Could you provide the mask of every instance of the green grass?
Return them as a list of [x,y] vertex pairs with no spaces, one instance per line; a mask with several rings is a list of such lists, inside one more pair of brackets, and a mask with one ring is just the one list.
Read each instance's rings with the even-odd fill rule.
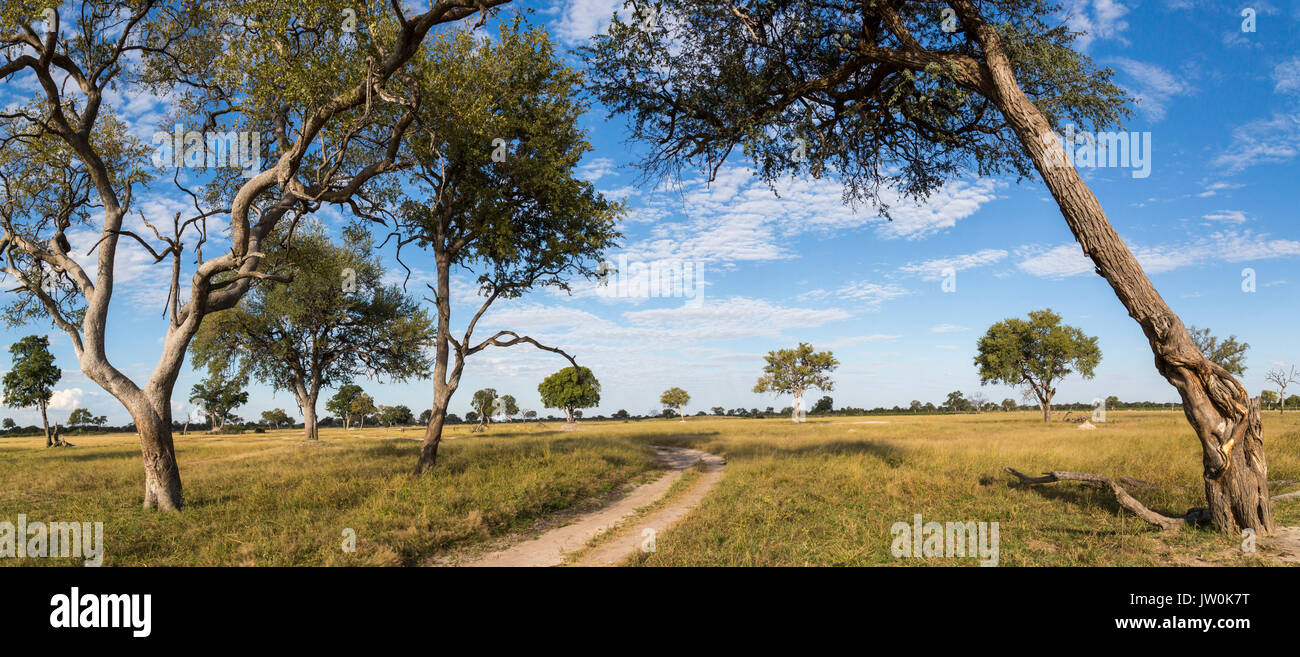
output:
[[[140,511],[142,470],[134,436],[71,437],[77,448],[45,450],[40,439],[0,440],[0,520],[15,521],[19,512],[33,520],[104,521],[105,565],[274,565],[413,564],[446,549],[480,541],[609,490],[655,467],[652,449],[631,440],[603,438],[587,433],[536,432],[532,435],[510,434],[498,427],[489,438],[459,438],[443,442],[436,471],[422,478],[411,477],[422,432],[368,429],[363,431],[322,430],[320,444],[306,444],[293,431],[251,436],[176,437],[187,506],[180,515]],[[67,559],[3,559],[0,563],[35,565],[67,564]],[[356,552],[342,551],[344,529],[356,531]]]
[[[727,459],[726,477],[689,517],[657,538],[657,553],[637,555],[634,563],[656,565],[972,565],[972,559],[896,559],[890,554],[891,526],[921,513],[926,521],[999,522],[1001,565],[1161,565],[1231,551],[1241,540],[1203,530],[1164,536],[1121,509],[1107,493],[1067,482],[1028,489],[1012,487],[1003,465],[1028,473],[1057,469],[1136,477],[1157,484],[1154,490],[1131,492],[1154,510],[1176,515],[1203,503],[1199,447],[1180,411],[1111,411],[1095,432],[1077,431],[1074,424],[1044,424],[1031,413],[815,419],[798,427],[786,419],[696,418],[678,421],[586,422],[578,432],[559,432],[532,425],[495,426],[485,437],[455,429],[430,477],[411,477],[420,432],[324,430],[320,445],[304,444],[294,432],[176,438],[188,508],[178,515],[141,511],[141,459],[132,435],[72,437],[78,448],[45,450],[42,438],[0,439],[0,519],[105,521],[106,565],[279,565],[412,564],[522,528],[539,518],[647,475],[655,466],[649,444],[688,446],[724,455]],[[1300,479],[1300,414],[1264,417],[1270,479]],[[1279,523],[1300,526],[1300,499],[1274,504]],[[344,528],[357,531],[357,552],[341,551]],[[67,561],[4,559],[0,563],[55,564]]]

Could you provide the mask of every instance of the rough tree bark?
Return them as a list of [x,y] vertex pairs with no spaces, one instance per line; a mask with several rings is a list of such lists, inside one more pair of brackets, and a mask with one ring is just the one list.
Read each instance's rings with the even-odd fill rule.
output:
[[995,28],[987,23],[967,0],[959,0],[952,3],[984,51],[979,78],[982,93],[994,102],[1015,132],[1056,201],[1077,241],[1146,335],[1153,352],[1157,369],[1179,392],[1186,416],[1202,446],[1205,489],[1211,523],[1219,530],[1235,533],[1247,527],[1267,536],[1275,528],[1267,488],[1267,474],[1258,404],[1252,402],[1244,386],[1222,367],[1208,360],[1198,349],[1181,320],[1162,299],[1132,253],[1108,221],[1099,202],[1062,151],[1061,143],[1050,124],[1021,90]]
[[47,405],[45,401],[41,401],[39,405],[41,413],[47,449],[53,445],[51,437],[47,415]]

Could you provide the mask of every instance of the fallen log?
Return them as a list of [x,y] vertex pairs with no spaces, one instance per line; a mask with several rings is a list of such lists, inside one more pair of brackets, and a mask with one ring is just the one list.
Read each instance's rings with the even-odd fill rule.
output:
[[[1041,477],[1031,477],[1008,467],[1003,467],[1005,471],[1017,477],[1022,485],[1037,485],[1067,481],[1081,482],[1092,487],[1109,488],[1120,505],[1142,519],[1164,531],[1176,531],[1189,524],[1195,524],[1207,518],[1208,514],[1205,509],[1191,509],[1182,517],[1171,517],[1152,511],[1128,493],[1126,489],[1110,478],[1097,474],[1060,471],[1045,472]],[[1151,487],[1155,485],[1139,480],[1123,477],[1137,487]]]

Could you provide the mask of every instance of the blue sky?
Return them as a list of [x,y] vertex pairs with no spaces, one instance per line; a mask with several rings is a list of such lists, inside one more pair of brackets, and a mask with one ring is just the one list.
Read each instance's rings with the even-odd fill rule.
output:
[[[833,397],[837,406],[906,406],[911,399],[940,403],[949,391],[983,392],[994,401],[1021,395],[1003,386],[981,388],[972,361],[976,339],[994,322],[1048,306],[1098,339],[1104,356],[1093,380],[1071,378],[1059,385],[1058,401],[1087,401],[1115,394],[1125,400],[1176,401],[1176,391],[1156,374],[1147,341],[1103,280],[1092,272],[1040,181],[971,177],[955,181],[922,206],[894,202],[894,222],[842,204],[838,181],[799,179],[783,182],[779,199],[735,159],[709,185],[698,175],[687,175],[678,190],[637,185],[632,163],[639,148],[625,143],[622,122],[595,105],[585,121],[595,147],[581,172],[606,194],[629,202],[624,246],[609,253],[612,262],[674,261],[702,267],[702,294],[690,299],[611,297],[584,283],[571,296],[546,290],[495,305],[476,334],[513,329],[573,352],[604,384],[600,412],[657,410],[660,391],[678,385],[693,395],[688,409],[788,406],[790,399],[750,393],[767,351],[806,341],[840,358]],[[1072,1],[1060,19],[1091,33],[1077,47],[1108,67],[1139,101],[1128,130],[1151,133],[1150,175],[1134,178],[1133,168],[1086,168],[1081,171],[1119,232],[1142,261],[1159,291],[1185,322],[1250,342],[1245,384],[1257,395],[1269,366],[1300,361],[1295,339],[1300,262],[1296,193],[1300,160],[1300,4],[1254,2],[1256,32],[1242,32],[1241,6],[1160,0],[1133,2]],[[109,335],[109,358],[140,383],[156,363],[164,328],[165,271],[149,263],[143,248],[124,242]],[[566,363],[552,354],[517,346],[473,355],[451,410],[463,416],[473,390],[489,386],[546,415],[536,395],[537,382]],[[31,333],[49,333],[64,374],[51,413],[60,420],[82,405],[118,424],[128,421],[123,407],[81,374],[67,337],[44,324],[5,331],[6,343]],[[602,27],[620,0],[560,0],[525,3],[565,47],[577,47]],[[112,99],[139,135],[150,140],[167,108],[165,100],[126,91]],[[432,390],[429,381],[395,384],[361,380],[379,403],[427,408]],[[291,395],[258,385],[239,414],[248,419],[276,406],[300,417]],[[169,218],[184,201],[166,185],[155,185],[140,206],[152,218]],[[467,276],[456,283],[456,326],[463,327],[475,299]],[[190,408],[183,400],[202,375],[186,365],[175,394],[178,416]],[[430,261],[403,253],[416,272],[409,289],[419,295]],[[39,421],[35,411],[10,409],[3,413],[25,424]],[[16,82],[0,93],[5,103],[29,92]],[[321,214],[327,225],[339,227],[345,218],[331,210]],[[95,233],[89,230],[81,238],[87,249]]]

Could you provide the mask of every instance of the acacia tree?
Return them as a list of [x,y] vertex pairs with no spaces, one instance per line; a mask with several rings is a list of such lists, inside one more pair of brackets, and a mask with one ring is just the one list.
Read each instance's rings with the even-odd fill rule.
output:
[[350,406],[351,414],[359,419],[360,423],[360,429],[364,429],[364,424],[367,417],[376,413],[378,409],[374,401],[373,397],[365,393],[359,393],[353,400]]
[[685,415],[683,411],[683,407],[690,402],[690,396],[685,390],[678,387],[673,387],[663,392],[659,401],[667,408],[675,408],[683,423],[685,420]]
[[1297,381],[1297,373],[1296,368],[1293,364],[1288,371],[1280,367],[1271,369],[1266,374],[1266,380],[1278,387],[1277,398],[1280,415],[1284,415],[1286,398],[1285,391],[1288,386]]
[[6,405],[17,408],[35,406],[40,410],[46,441],[46,448],[56,446],[51,437],[47,414],[47,407],[54,392],[54,387],[61,378],[61,370],[55,363],[54,355],[49,351],[49,340],[47,336],[32,336],[23,337],[8,348],[13,358],[11,368],[4,376],[2,382],[3,394]]
[[277,408],[261,412],[261,417],[263,422],[271,427],[276,429],[293,425],[293,420],[284,409]]
[[471,408],[477,413],[481,423],[486,426],[491,424],[490,418],[496,411],[497,391],[493,388],[487,388],[476,391],[473,395],[471,401]]
[[355,400],[363,391],[359,385],[349,383],[340,386],[333,397],[326,402],[327,411],[341,418],[345,429],[349,429],[353,414],[352,405]]
[[[268,277],[260,268],[266,239],[284,218],[295,218],[326,203],[368,206],[363,190],[377,177],[401,167],[396,158],[412,109],[385,101],[386,87],[431,29],[503,4],[509,0],[435,0],[423,14],[407,15],[401,3],[347,3],[319,0],[280,4],[251,0],[83,1],[70,11],[42,0],[14,0],[0,9],[0,77],[15,88],[36,89],[31,102],[0,113],[0,185],[0,244],[5,273],[17,282],[21,296],[17,314],[45,316],[70,336],[84,374],[123,403],[138,429],[145,471],[144,507],[176,511],[184,505],[171,431],[171,395],[189,343],[206,315],[233,307],[256,279]],[[255,134],[265,146],[244,170],[219,170],[198,194],[176,182],[195,207],[187,218],[177,213],[167,235],[140,217],[155,239],[151,242],[125,222],[146,193],[148,150],[131,136],[117,110],[104,102],[113,89],[165,93],[176,123],[186,128]],[[143,385],[131,379],[110,362],[106,338],[120,243],[124,237],[144,248],[158,262],[168,261],[167,327],[157,365]],[[69,228],[89,223],[93,215],[98,222],[75,249],[95,253],[93,275],[74,258]],[[202,247],[210,233],[208,222],[228,220],[230,246],[205,259]],[[204,139],[186,140],[174,162],[203,168],[209,149]],[[182,299],[183,253],[190,236],[196,257],[186,299]],[[43,184],[51,189],[44,196],[25,193]],[[272,159],[264,169],[255,164],[264,154]],[[344,19],[342,8],[352,9],[355,22]]]
[[1081,329],[1061,324],[1061,317],[1049,309],[1029,312],[1029,319],[1010,318],[994,324],[978,342],[974,362],[978,369],[982,384],[1001,383],[1012,386],[1024,386],[1038,402],[1044,422],[1050,422],[1051,403],[1056,391],[1054,383],[1076,371],[1085,379],[1091,379],[1102,356],[1095,337],[1089,337]]
[[599,405],[601,384],[587,367],[572,366],[561,370],[549,376],[539,384],[538,389],[544,407],[563,409],[566,415],[566,423],[572,425],[577,417],[581,416],[580,410],[575,413],[576,409],[593,407]]
[[373,252],[373,241],[361,230],[345,229],[344,246],[336,246],[319,226],[300,230],[284,248],[268,255],[265,265],[270,272],[294,272],[291,282],[259,284],[237,307],[208,319],[190,345],[196,367],[215,359],[232,364],[278,390],[290,390],[303,412],[305,440],[318,440],[317,405],[321,388],[351,381],[356,372],[398,381],[424,377],[429,364],[423,352],[432,342],[431,320],[415,299],[405,295],[397,285],[384,285],[385,270]]
[[507,422],[510,422],[514,416],[520,413],[520,409],[515,398],[511,395],[504,395],[499,398],[498,409],[501,414],[505,417]]
[[1169,529],[1206,516],[1221,531],[1235,533],[1246,527],[1268,535],[1273,529],[1259,411],[1240,382],[1201,353],[1183,323],[1163,300],[1064,151],[1059,134],[1069,122],[1086,131],[1105,131],[1129,115],[1127,95],[1084,55],[1070,47],[1078,35],[1053,22],[1059,6],[1049,0],[886,0],[870,3],[828,3],[811,0],[680,0],[659,5],[655,21],[616,19],[586,52],[599,99],[614,112],[629,115],[632,136],[650,145],[643,162],[648,174],[675,172],[688,163],[714,172],[738,148],[751,158],[760,177],[770,182],[799,172],[832,173],[842,180],[849,199],[878,200],[881,187],[894,189],[907,198],[922,198],[961,173],[1040,175],[1082,249],[1148,338],[1159,371],[1181,394],[1185,414],[1201,444],[1208,511],[1179,518],[1152,517],[1154,523]]
[[[575,173],[582,156],[592,148],[578,122],[586,106],[580,96],[580,74],[559,59],[544,29],[522,30],[518,23],[504,25],[494,39],[479,39],[461,29],[427,45],[413,61],[414,71],[405,90],[418,108],[412,130],[419,136],[403,144],[415,165],[411,170],[412,188],[393,215],[375,218],[394,223],[398,245],[414,244],[432,256],[436,282],[429,286],[437,312],[432,411],[414,473],[421,474],[434,467],[450,400],[458,386],[467,358],[491,346],[506,347],[525,343],[564,356],[576,367],[571,355],[508,329],[476,341],[472,336],[481,317],[496,300],[515,298],[546,285],[567,291],[571,277],[595,278],[602,253],[620,236],[615,227],[623,206],[608,201]],[[452,272],[460,267],[476,276],[481,302],[460,333],[452,334]]]
[[803,422],[806,411],[802,401],[804,393],[814,388],[828,393],[833,390],[833,382],[829,374],[840,365],[830,351],[815,352],[811,344],[801,342],[796,348],[771,351],[765,358],[764,375],[758,379],[752,391],[758,393],[791,394],[795,398],[792,410],[792,420],[797,423]]
[[230,411],[248,402],[248,394],[245,388],[248,382],[246,375],[231,372],[222,362],[212,361],[208,364],[209,374],[207,378],[192,387],[189,401],[200,406],[208,416],[210,429],[215,432],[222,430],[231,415]]
[[1244,362],[1246,353],[1250,347],[1249,343],[1239,342],[1234,334],[1221,341],[1218,337],[1212,335],[1209,328],[1199,329],[1194,326],[1188,326],[1189,333],[1197,347],[1204,354],[1206,358],[1222,367],[1233,375],[1238,377],[1243,376],[1246,369]]

